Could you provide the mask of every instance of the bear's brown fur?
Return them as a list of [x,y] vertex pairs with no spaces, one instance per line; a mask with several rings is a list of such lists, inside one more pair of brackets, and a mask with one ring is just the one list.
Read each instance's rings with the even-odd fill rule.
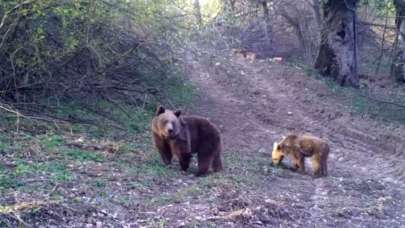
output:
[[292,134],[286,137],[279,143],[274,143],[272,155],[272,162],[277,165],[281,162],[284,156],[289,156],[293,161],[295,167],[294,168],[303,173],[305,173],[305,166],[304,157],[311,157],[314,176],[318,177],[323,176],[327,176],[327,161],[329,153],[329,148],[328,143],[324,140],[309,134],[298,135]]
[[197,153],[198,165],[198,169],[197,177],[206,174],[211,166],[215,172],[222,170],[221,149],[222,151],[220,134],[219,130],[208,120],[204,118],[196,116],[181,116],[181,111],[172,111],[159,106],[152,121],[152,129],[154,141],[163,161],[166,165],[170,164],[174,154],[178,158],[182,170],[186,171],[189,167],[190,161],[193,153]]

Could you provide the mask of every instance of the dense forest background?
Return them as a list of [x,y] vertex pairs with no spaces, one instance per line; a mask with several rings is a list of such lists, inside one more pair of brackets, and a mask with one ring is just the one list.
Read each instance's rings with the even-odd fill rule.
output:
[[[395,79],[399,82],[404,82],[402,39],[399,35],[402,21],[402,1],[343,1],[349,13],[337,14],[340,6],[330,1],[322,8],[321,1],[231,1],[224,1],[34,1],[6,1],[1,3],[1,53],[1,95],[2,111],[9,114],[32,115],[41,119],[92,123],[71,113],[67,116],[55,116],[56,109],[69,106],[81,107],[91,112],[101,112],[102,103],[142,106],[161,100],[170,89],[178,88],[183,73],[180,64],[186,49],[197,49],[195,41],[208,45],[213,45],[220,50],[227,50],[231,48],[243,48],[256,53],[260,58],[283,57],[289,61],[302,63],[311,68],[315,67],[326,75],[336,78],[339,83],[360,86],[359,78],[374,81]],[[340,29],[339,19],[333,21],[324,16],[328,10],[333,13],[334,7],[336,18],[342,17],[347,26],[348,39],[341,43],[353,46],[352,38],[356,38],[356,48],[350,47],[346,53],[337,53],[353,63],[336,63],[343,69],[336,69],[321,61],[331,61],[322,45],[329,34],[336,31],[327,31],[323,28]],[[350,35],[352,20],[356,20],[356,36]],[[345,64],[350,68],[348,79],[342,79]],[[353,49],[357,50],[356,59],[350,57]],[[355,15],[350,11],[356,6]],[[45,117],[37,117],[35,113]]]
[[[180,203],[194,215],[209,213],[217,219],[219,213],[208,210],[211,196],[221,203],[218,210],[230,213],[222,218],[236,226],[251,225],[258,221],[268,225],[261,216],[277,217],[276,224],[308,224],[303,221],[295,223],[289,217],[307,218],[306,212],[280,207],[270,196],[264,209],[251,209],[262,201],[251,185],[267,193],[267,178],[291,177],[286,172],[268,170],[265,156],[246,156],[243,151],[260,152],[272,150],[263,137],[271,132],[274,141],[285,130],[312,131],[331,137],[339,127],[342,139],[331,140],[335,148],[347,143],[351,145],[339,152],[350,155],[349,147],[360,154],[354,161],[364,164],[362,152],[393,151],[392,169],[387,176],[403,178],[401,137],[405,116],[405,0],[87,0],[6,0],[0,2],[0,227],[53,225],[100,227],[107,224],[112,226],[141,225],[156,227],[208,224],[208,220],[188,221],[192,217],[166,209]],[[245,133],[229,121],[229,113],[240,116],[253,110],[250,116],[260,119],[257,129],[263,130],[245,144],[229,143],[225,157],[230,171],[222,176],[214,176],[199,182],[178,172],[177,167],[165,170],[154,150],[150,138],[149,125],[158,102],[172,109],[178,108],[207,115],[217,123],[229,142]],[[371,213],[365,202],[375,200],[371,198],[358,203],[357,208],[366,211],[359,224],[366,224],[368,217],[378,218],[386,214],[376,209]],[[337,188],[349,164],[340,169],[330,184],[314,182],[317,190]],[[255,54],[258,58],[252,63],[238,62],[232,50],[241,50]],[[379,188],[377,183],[350,179],[353,189]],[[405,223],[403,217],[385,217],[391,226]],[[233,102],[247,102],[238,112],[226,106]],[[342,126],[327,130],[318,130],[337,119]],[[279,93],[301,102],[303,107],[287,103]],[[229,99],[224,106],[208,99],[211,91],[214,100]],[[293,121],[306,120],[314,114],[310,127]],[[357,212],[343,210],[347,205],[342,210],[342,217],[355,216]],[[310,189],[296,176],[292,176],[302,189]],[[352,129],[348,124],[355,122],[368,127]],[[339,167],[340,162],[338,154],[331,167]],[[210,225],[227,224],[214,219]],[[390,204],[392,213],[402,211]],[[287,120],[304,111],[300,118]],[[378,173],[378,165],[369,169]],[[376,136],[365,136],[374,130]],[[352,136],[360,139],[346,142]],[[254,163],[248,168],[244,161]],[[230,99],[229,90],[236,98]],[[375,181],[383,178],[377,174]]]

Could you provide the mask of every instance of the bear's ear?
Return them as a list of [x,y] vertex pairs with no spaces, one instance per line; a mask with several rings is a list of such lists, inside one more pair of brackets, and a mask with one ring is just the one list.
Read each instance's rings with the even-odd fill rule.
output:
[[178,117],[181,115],[181,110],[178,110],[173,113]]
[[158,116],[163,113],[165,112],[165,108],[163,106],[159,105],[158,105],[155,115]]

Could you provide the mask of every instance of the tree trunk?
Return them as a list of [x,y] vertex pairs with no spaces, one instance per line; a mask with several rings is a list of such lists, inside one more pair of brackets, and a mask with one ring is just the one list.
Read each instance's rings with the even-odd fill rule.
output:
[[320,29],[322,25],[322,20],[320,4],[320,0],[313,0],[312,2],[312,6],[317,24],[319,27]]
[[262,3],[263,13],[265,25],[264,25],[266,40],[267,45],[267,49],[270,50],[271,48],[272,43],[271,34],[271,30],[270,15],[268,5],[266,0],[263,0]]
[[355,25],[354,21],[356,21],[356,4],[358,0],[329,0],[327,1],[323,1],[322,10],[323,8],[323,18],[324,22],[322,26],[321,37],[321,43],[319,53],[314,67],[323,75],[333,77],[341,86],[348,86],[359,87],[359,78],[357,74],[357,58]]
[[194,5],[194,14],[196,18],[197,24],[199,28],[202,28],[203,23],[202,21],[201,8],[199,0],[194,0],[193,7]]
[[394,0],[394,4],[397,12],[396,15],[396,26],[398,34],[398,39],[396,43],[395,49],[395,53],[393,63],[391,67],[391,72],[392,76],[394,76],[397,81],[401,82],[405,82],[405,0]]
[[225,12],[230,12],[228,11],[235,12],[236,8],[235,10],[235,6],[236,0],[222,0],[223,8]]

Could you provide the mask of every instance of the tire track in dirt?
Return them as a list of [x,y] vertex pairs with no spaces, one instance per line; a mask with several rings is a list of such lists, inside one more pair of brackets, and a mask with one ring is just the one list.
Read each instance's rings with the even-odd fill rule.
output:
[[[296,184],[297,189],[289,189],[300,193],[299,199],[312,202],[306,206],[310,208],[312,219],[326,225],[325,216],[333,215],[338,219],[348,217],[355,217],[354,223],[341,223],[355,225],[373,224],[388,225],[405,224],[403,201],[405,195],[403,191],[404,163],[401,152],[389,154],[385,153],[386,149],[380,146],[381,142],[377,142],[378,136],[355,125],[356,118],[343,114],[337,117],[332,117],[314,112],[314,108],[330,115],[340,108],[325,90],[324,86],[312,79],[289,72],[288,67],[269,65],[265,63],[259,63],[249,64],[240,60],[222,60],[214,65],[193,61],[191,79],[200,89],[202,95],[197,103],[196,111],[210,117],[221,126],[224,137],[225,151],[254,151],[261,150],[269,153],[272,147],[272,142],[279,139],[282,135],[292,131],[308,131],[329,139],[333,151],[329,163],[330,174],[328,179],[302,180],[276,178],[280,186],[291,186],[288,182]],[[382,213],[386,217],[378,223],[373,222],[374,217],[371,212],[367,215],[367,210],[380,202],[385,197],[392,199],[391,205],[387,206]],[[318,84],[320,92],[328,95],[321,100],[315,96],[308,96],[314,86],[307,83]],[[310,82],[301,82],[306,79]],[[362,198],[355,197],[360,194]]]

